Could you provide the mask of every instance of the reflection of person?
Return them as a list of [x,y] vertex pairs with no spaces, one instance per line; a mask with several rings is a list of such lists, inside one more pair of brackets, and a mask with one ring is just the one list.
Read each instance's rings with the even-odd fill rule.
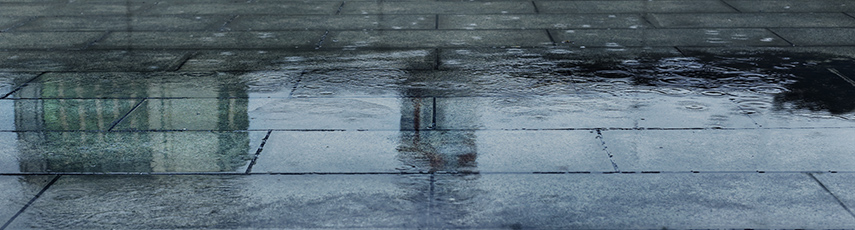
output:
[[422,98],[416,91],[409,90],[402,99],[400,135],[401,141],[398,150],[401,154],[401,160],[407,165],[418,171],[449,171],[453,172],[468,171],[473,171],[476,166],[477,150],[474,130],[436,130],[433,126],[434,116],[441,116],[436,113],[435,98]]

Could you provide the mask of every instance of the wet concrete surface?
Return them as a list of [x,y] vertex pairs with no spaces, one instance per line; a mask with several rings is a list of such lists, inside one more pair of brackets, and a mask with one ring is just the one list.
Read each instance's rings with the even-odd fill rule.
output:
[[164,229],[187,228],[250,229],[540,229],[855,228],[855,195],[852,191],[855,143],[855,50],[851,46],[852,4],[836,0],[798,1],[434,1],[134,1],[125,2],[0,0],[0,121],[0,208],[0,229]]

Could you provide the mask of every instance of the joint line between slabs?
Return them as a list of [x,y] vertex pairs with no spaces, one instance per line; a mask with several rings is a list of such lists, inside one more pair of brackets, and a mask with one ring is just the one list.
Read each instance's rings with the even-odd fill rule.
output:
[[771,29],[767,28],[765,28],[765,29],[782,40],[786,42],[791,46],[797,46],[794,43],[788,40]]
[[343,0],[335,13],[335,15],[340,15],[341,12],[346,2],[344,1]]
[[822,187],[822,189],[826,191],[829,194],[854,218],[855,218],[855,213],[839,199],[839,197],[832,192],[819,180],[812,174],[814,173],[805,173],[811,178]]
[[6,94],[1,97],[0,98],[1,99],[5,99],[29,85],[29,84],[42,76],[48,72],[41,72],[36,76],[24,83],[17,87],[13,90]]
[[294,93],[297,89],[304,76],[308,71],[307,70],[303,70],[298,77],[287,97],[289,99],[293,98],[293,95]]
[[265,137],[264,137],[252,159],[245,172],[245,174],[250,174],[253,166],[256,164],[258,158],[263,150],[264,146],[265,145],[273,130],[268,130]]
[[233,21],[239,17],[239,15],[233,15],[233,16],[226,20],[217,30],[223,32],[221,31],[225,31],[228,25]]
[[139,102],[131,109],[120,118],[113,123],[111,125],[109,129],[106,130],[108,131],[113,131],[113,129],[125,119],[139,107],[148,99],[144,98]]
[[534,8],[535,13],[538,14],[540,13],[538,8],[535,2],[536,1],[531,1],[532,5]]
[[620,173],[621,171],[618,166],[614,160],[614,155],[608,150],[602,134],[601,129],[596,129],[596,135],[597,133],[596,139],[599,139],[602,147],[602,149],[607,155],[615,171],[615,172]]
[[720,0],[720,2],[721,2],[725,5],[731,8],[737,12],[739,13],[743,13],[739,9],[728,3],[724,0]]
[[0,226],[0,230],[6,229],[12,222],[30,206],[41,196],[57,181],[59,180],[62,175],[57,175],[38,193],[14,215],[2,226]]
[[853,86],[855,86],[855,80],[853,80],[850,78],[842,74],[837,70],[834,68],[827,68],[827,70],[843,79],[845,81],[849,83]]

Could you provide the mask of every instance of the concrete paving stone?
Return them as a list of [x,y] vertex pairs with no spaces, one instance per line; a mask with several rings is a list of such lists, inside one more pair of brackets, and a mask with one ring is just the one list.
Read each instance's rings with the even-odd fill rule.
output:
[[749,28],[782,28],[805,27],[850,27],[855,26],[855,18],[850,17],[842,13],[729,13],[701,14],[697,13],[685,14],[669,14],[665,13],[661,14],[648,14],[648,19],[658,28],[728,28],[732,27]]
[[28,17],[36,15],[41,15],[53,6],[50,5],[40,4],[24,4],[14,3],[10,4],[6,3],[0,3],[0,15],[7,16],[15,16]]
[[762,0],[758,1],[752,0],[722,0],[732,6],[741,12],[811,12],[815,13],[826,12],[843,12],[855,10],[855,6],[848,1],[844,0],[820,0],[807,2],[798,0]]
[[611,171],[612,167],[594,134],[589,131],[426,131],[407,131],[333,132],[273,132],[253,169],[253,172],[273,172],[303,173],[320,172],[328,173],[373,172],[425,172],[434,171],[457,172],[554,172],[581,171]]
[[38,73],[8,72],[0,72],[0,95],[4,96],[14,91],[27,82],[38,76]]
[[855,178],[855,174],[849,173],[813,173],[814,176],[833,194],[845,205],[851,210],[851,209],[855,208],[855,194],[851,191],[855,191],[855,186],[851,183]]
[[276,70],[315,70],[362,69],[392,69],[396,70],[427,69],[433,69],[436,64],[436,54],[435,49],[413,49],[349,51],[335,50],[325,50],[303,52],[299,51],[256,50],[200,51],[187,61],[182,67],[181,71],[253,71]]
[[643,18],[638,15],[628,14],[586,14],[582,15],[564,14],[506,14],[484,15],[439,15],[439,29],[558,29],[581,28],[644,28],[649,25]]
[[188,3],[177,1],[179,2],[166,2],[157,5],[142,13],[144,15],[194,14],[243,15],[264,14],[287,15],[330,15],[335,14],[342,2],[332,1],[279,1],[267,3],[249,3],[245,1],[215,2],[217,3]]
[[847,228],[855,226],[855,220],[826,192],[805,174],[609,174],[590,175],[584,174],[558,175],[482,174],[478,175],[440,175],[436,177],[433,215],[437,215],[437,228],[532,229],[586,229],[593,228],[624,229],[690,229],[737,228],[741,229],[762,228]]
[[737,11],[718,0],[675,1],[656,1],[634,0],[632,1],[534,1],[538,8],[540,13],[556,13],[560,14],[577,13],[678,13],[676,12],[691,13],[735,12]]
[[731,56],[738,56],[753,55],[765,53],[787,53],[794,56],[805,55],[828,55],[832,57],[842,57],[855,58],[855,47],[749,47],[682,47],[678,48],[689,57],[700,56],[711,54],[724,57]]
[[0,18],[0,31],[4,31],[12,27],[18,22],[26,18],[22,17],[13,17],[3,16],[1,17]]
[[[251,130],[286,129],[336,129],[353,130],[360,129],[399,130],[401,126],[401,109],[402,99],[392,98],[308,98],[286,99],[275,98],[265,99],[250,99],[233,98],[229,99],[148,99],[136,109],[121,123],[116,126],[116,130]],[[141,120],[135,124],[130,121]]]
[[669,130],[603,131],[603,140],[621,170],[628,171],[803,171],[853,170],[855,161],[851,143],[845,140],[855,134],[855,129],[765,129],[743,130]]
[[[2,124],[2,130],[30,131],[55,131],[59,130],[78,131],[106,131],[111,127],[112,123],[117,121],[130,111],[141,100],[137,99],[45,99],[41,100],[30,99],[13,100],[12,105],[7,104],[3,106],[15,106],[10,110],[4,110],[3,113],[14,113],[15,119],[14,124]],[[45,89],[45,93],[52,89]]]
[[65,2],[65,4],[56,4],[46,11],[34,15],[43,16],[80,16],[103,15],[113,15],[126,16],[130,14],[136,14],[147,8],[155,4],[140,2],[105,2],[95,3],[73,2]]
[[189,53],[180,51],[154,51],[134,50],[130,51],[122,50],[87,50],[83,51],[16,51],[0,52],[0,71],[123,71],[158,71],[171,70],[177,68]]
[[[0,222],[6,223],[51,181],[54,176],[0,176],[0,203],[4,208],[0,210]],[[4,162],[0,162],[0,165],[5,166]]]
[[411,90],[404,86],[408,79],[412,78],[408,72],[397,70],[342,70],[324,71],[310,72],[303,75],[299,84],[293,91],[292,96],[309,98],[322,97],[385,97],[394,98],[401,97],[418,97],[421,95],[415,94],[410,94]]
[[172,48],[187,49],[251,49],[268,48],[291,49],[307,49],[314,48],[324,33],[320,31],[291,31],[287,32],[111,32],[104,40],[98,41],[91,49],[168,49]]
[[14,29],[16,31],[188,31],[211,30],[217,29],[225,23],[229,19],[224,16],[185,16],[159,16],[155,17],[151,16],[110,16],[88,17],[40,17],[23,25]]
[[0,49],[81,49],[98,38],[102,36],[105,32],[5,32],[0,34]]
[[340,31],[330,32],[322,47],[352,49],[383,48],[406,48],[425,47],[434,48],[457,47],[496,47],[525,46],[529,47],[536,46],[547,46],[552,44],[546,31],[540,30],[519,30],[515,31],[503,30],[479,30],[475,31],[455,30],[442,30],[438,31],[418,30],[403,31],[395,30],[385,31]]
[[11,95],[15,98],[224,98],[287,97],[300,75],[300,71],[258,71],[249,73],[227,72],[117,72],[57,72],[45,74],[14,95]]
[[778,34],[782,37],[796,46],[840,46],[855,45],[855,41],[846,38],[855,35],[855,29],[851,28],[776,28],[771,30]]
[[87,229],[122,228],[172,229],[177,228],[370,228],[375,229],[420,227],[428,198],[429,182],[427,176],[415,175],[309,175],[299,176],[265,175],[247,176],[64,176],[8,227],[15,229],[62,229],[66,228]]
[[502,1],[492,2],[443,2],[425,1],[403,2],[390,2],[378,1],[376,2],[349,2],[345,3],[341,10],[341,14],[440,14],[501,14],[528,13],[535,13],[534,5],[527,1],[519,2],[506,2]]
[[491,70],[507,72],[521,72],[562,74],[561,72],[575,67],[580,62],[620,62],[644,59],[671,57],[679,57],[683,56],[680,51],[672,47],[626,48],[580,48],[571,44],[562,43],[558,46],[549,48],[475,48],[441,49],[439,70]]
[[360,30],[364,29],[371,30],[380,29],[387,30],[410,29],[434,29],[436,25],[435,15],[327,15],[323,16],[240,16],[228,24],[225,28],[232,30],[262,31],[279,30]]
[[580,29],[576,30],[549,30],[556,42],[564,42],[580,48],[594,47],[620,49],[625,47],[690,46],[723,46],[727,47],[736,46],[789,46],[791,45],[766,29]]
[[[758,123],[761,127],[772,128],[826,127],[855,127],[855,108],[849,100],[845,99],[852,89],[853,85],[846,85],[845,81],[834,76],[826,76],[816,75],[792,84],[786,88],[758,88],[757,90],[768,90],[770,93],[749,93],[735,94],[734,101],[740,109]],[[837,96],[833,93],[843,93]],[[812,84],[825,84],[823,85],[810,85]],[[825,80],[819,77],[826,77]]]
[[0,173],[40,173],[63,172],[239,172],[244,173],[266,132],[16,132],[1,132],[0,137],[3,148],[3,164],[9,164]]

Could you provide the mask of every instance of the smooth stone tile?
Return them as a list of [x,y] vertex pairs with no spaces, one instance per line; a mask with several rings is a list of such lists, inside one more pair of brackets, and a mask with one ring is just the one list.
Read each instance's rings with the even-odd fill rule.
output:
[[409,132],[387,131],[356,132],[352,131],[344,132],[339,131],[335,132],[273,132],[267,141],[264,148],[252,170],[257,173],[349,173],[426,171],[430,168],[415,163],[426,164],[424,159],[415,158],[402,149],[412,137],[407,137]]
[[828,228],[855,226],[855,220],[826,192],[805,174],[626,174],[592,175],[584,174],[556,175],[483,174],[479,175],[437,175],[435,186],[435,204],[431,214],[436,215],[438,228],[543,229],[609,228],[616,229],[690,228],[695,229],[730,228]]
[[12,131],[16,129],[16,125],[15,100],[0,100],[0,130],[7,131]]
[[[825,83],[821,83],[820,91],[809,86],[804,88],[799,87],[795,84],[791,85],[798,88],[791,88],[784,92],[778,92],[781,90],[775,88],[769,89],[775,94],[748,94],[738,95],[734,100],[742,111],[747,114],[762,127],[769,128],[827,127],[855,127],[855,108],[844,95],[850,94],[852,86],[848,85],[842,80],[832,79],[841,82],[833,81],[838,85],[829,85]],[[816,84],[816,82],[804,84]],[[819,77],[815,75],[810,77]]]
[[852,157],[852,145],[846,139],[855,134],[854,129],[761,129],[757,130],[685,130],[603,131],[603,139],[610,152],[615,156],[614,160],[622,170],[627,171],[808,171],[855,170],[855,157]]
[[262,132],[43,132],[20,132],[16,133],[0,133],[0,138],[4,148],[2,156],[5,163],[11,165],[2,169],[2,173],[92,172],[244,172],[266,133]]
[[650,95],[640,94],[634,101],[632,114],[637,120],[637,127],[654,128],[758,128],[757,124],[726,96],[687,95],[677,96]]
[[23,17],[11,17],[3,16],[1,17],[0,18],[0,30],[6,30],[6,29],[11,27],[15,25],[13,24],[23,19],[25,18]]
[[0,49],[80,49],[92,42],[96,39],[104,34],[103,32],[24,32],[19,33],[13,32],[6,32],[1,34],[0,35]]
[[184,15],[180,16],[158,17],[142,16],[111,16],[89,17],[41,17],[15,28],[15,31],[180,31],[211,30],[219,28],[229,18],[222,16],[202,16]]
[[662,14],[650,14],[648,17],[657,28],[696,28],[700,27],[713,28],[728,28],[733,27],[748,28],[752,27],[761,28],[824,27],[850,27],[855,26],[855,18],[853,18],[841,13],[731,13],[701,14],[697,13],[687,14],[672,14],[664,13]]
[[277,48],[291,49],[301,48],[306,49],[315,47],[324,32],[318,31],[292,31],[288,32],[111,32],[104,40],[97,42],[91,49],[119,49],[142,48],[160,49],[177,48],[210,49]]
[[855,44],[855,41],[846,38],[855,35],[855,29],[851,28],[775,28],[771,30],[778,34],[782,37],[796,46],[846,46]]
[[851,183],[855,180],[855,174],[849,173],[813,173],[814,176],[832,193],[845,205],[851,210],[855,205],[855,194],[851,191],[855,191],[855,184]]
[[144,71],[160,71],[177,69],[188,52],[176,51],[141,51],[109,50],[105,51],[85,50],[83,51],[18,51],[0,52],[0,59],[4,60],[0,64],[0,70],[5,71]]
[[269,51],[265,50],[247,51],[234,50],[226,51],[202,51],[196,54],[183,65],[181,70],[186,71],[241,71],[264,70],[305,70],[328,69],[434,69],[436,62],[436,52],[432,49],[401,49],[384,51],[372,50],[353,51],[331,50],[318,50],[306,52],[292,51]]
[[300,84],[294,89],[292,97],[362,97],[417,97],[421,96],[417,92],[413,92],[403,86],[408,79],[414,78],[408,72],[399,70],[331,70],[333,71],[315,72],[311,72],[304,74],[301,78]]
[[683,1],[645,1],[640,0],[636,1],[535,1],[540,13],[650,13],[661,12],[665,13],[686,12],[690,12],[694,13],[701,12],[736,12],[734,9],[719,1],[711,0]]
[[145,2],[101,2],[97,3],[75,2],[62,2],[66,4],[58,4],[46,11],[42,12],[37,15],[52,16],[88,16],[111,15],[127,16],[129,14],[135,14],[146,8],[150,7],[151,4],[145,4]]
[[400,175],[307,175],[301,176],[255,175],[251,176],[64,176],[57,183],[8,227],[15,229],[58,229],[62,228],[95,229],[134,227],[163,229],[168,228],[370,228],[374,229],[393,228],[417,228],[422,226],[424,211],[427,207],[429,185],[426,176]]
[[221,1],[209,3],[191,3],[179,1],[177,2],[166,2],[163,4],[158,4],[142,14],[147,15],[161,15],[184,14],[197,14],[242,15],[262,14],[309,15],[314,14],[333,15],[342,3],[333,1],[292,1],[284,2],[280,1],[268,3],[226,2]]
[[633,127],[636,121],[629,115],[633,102],[614,98],[547,97],[480,97],[474,98],[460,97],[458,98],[437,98],[437,127],[441,129],[551,129],[621,127]]
[[135,72],[73,72],[51,73],[44,74],[17,93],[12,96],[18,98],[162,98],[224,98],[287,97],[300,75],[300,71],[258,71],[245,73],[179,72],[151,72],[147,73]]
[[618,49],[626,47],[652,46],[650,47],[665,46],[786,46],[791,45],[766,29],[645,29],[641,30],[631,29],[613,29],[609,30],[599,29],[579,29],[577,30],[549,30],[556,42],[562,41],[570,43],[572,47],[600,47]]
[[[8,221],[37,194],[52,180],[54,176],[0,176],[0,203],[4,208],[0,210],[0,222],[4,223]],[[4,165],[4,163],[0,161],[0,165]]]
[[217,130],[221,131],[232,130],[247,130],[250,126],[251,115],[247,113],[250,99],[244,98],[221,98],[217,99],[209,98],[204,99],[193,98],[189,99],[147,99],[119,123],[115,126],[114,130]]
[[855,58],[855,48],[851,47],[749,47],[705,47],[701,48],[685,47],[680,47],[681,51],[685,52],[687,57],[699,56],[703,56],[711,54],[721,56],[740,56],[751,55],[770,54],[778,56],[782,55],[786,55],[798,57],[804,55],[829,55],[829,59],[840,57]]
[[[45,99],[41,100],[31,99],[22,99],[18,100],[14,100],[14,109],[7,112],[14,113],[15,119],[13,130],[20,131],[41,131],[45,130],[58,131],[64,130],[91,131],[105,131],[109,129],[114,122],[116,122],[131,110],[135,105],[139,103],[140,99]],[[5,123],[3,128],[7,128]]]
[[554,29],[577,28],[644,28],[648,27],[647,22],[642,18],[637,15],[593,14],[578,15],[556,14],[507,14],[485,15],[472,15],[465,14],[461,15],[439,15],[439,29]]
[[322,47],[352,49],[379,48],[402,48],[425,47],[487,47],[510,46],[544,46],[551,45],[548,35],[544,30],[533,31],[483,30],[474,31],[444,30],[437,31],[417,30],[402,31],[392,30],[390,31],[346,31],[330,32]]
[[0,7],[0,15],[7,16],[18,16],[27,17],[35,15],[41,15],[48,9],[52,7],[50,5],[38,4],[32,4],[34,5],[28,4],[2,4]]
[[475,145],[478,151],[477,160],[477,170],[481,172],[571,172],[596,171],[613,171],[613,168],[596,135],[593,131],[582,130],[576,131],[562,130],[560,131],[480,131],[474,132],[476,140]]
[[39,75],[36,73],[31,73],[9,72],[0,72],[0,95],[4,96],[12,92],[18,88]]
[[420,2],[416,1],[414,2],[349,2],[345,3],[341,10],[341,14],[480,14],[535,13],[534,6],[529,2],[507,2],[503,1],[489,2]]
[[481,70],[501,72],[517,72],[550,73],[553,77],[546,77],[541,80],[556,83],[564,81],[570,83],[566,70],[576,68],[580,63],[597,62],[621,62],[631,60],[658,59],[668,57],[683,57],[681,53],[672,47],[624,48],[581,48],[572,44],[559,42],[559,46],[548,48],[471,48],[441,49],[439,70]]
[[811,1],[811,4],[805,4],[801,1],[787,0],[764,0],[760,1],[744,0],[723,0],[728,4],[736,8],[741,12],[812,12],[816,13],[821,12],[843,12],[855,10],[855,5],[849,4],[850,2],[843,0],[823,0]]
[[229,23],[226,28],[232,30],[260,31],[281,30],[358,30],[367,29],[371,30],[376,29],[392,30],[403,29],[435,29],[436,20],[434,15],[411,15],[337,15],[315,16],[242,16]]

